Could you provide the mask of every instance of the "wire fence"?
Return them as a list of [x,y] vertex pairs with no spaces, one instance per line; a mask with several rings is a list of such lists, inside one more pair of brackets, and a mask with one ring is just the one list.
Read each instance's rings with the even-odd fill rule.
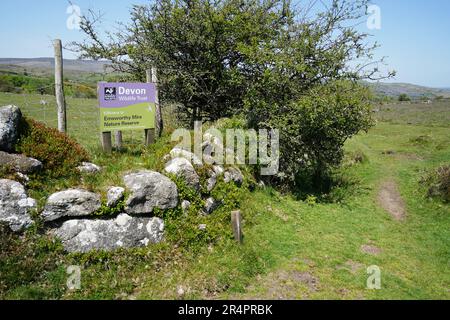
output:
[[[67,111],[67,133],[84,145],[90,147],[94,146],[99,143],[98,136],[98,129],[99,125],[97,104],[95,99],[75,99],[66,97]],[[24,116],[28,117],[41,122],[53,128],[57,128],[57,109],[56,98],[50,95],[28,94],[0,94],[0,100],[2,105],[14,104],[20,108]]]
[[[101,144],[99,126],[100,121],[99,116],[98,103],[96,99],[89,99],[66,97],[67,134],[76,140],[84,146],[91,149],[99,148]],[[51,95],[0,93],[0,106],[9,105],[15,105],[20,108],[24,116],[34,119],[54,128],[58,128],[56,97]],[[124,145],[131,146],[142,145],[144,140],[144,133],[139,131],[123,131],[123,138]],[[174,123],[174,109],[170,106],[163,111],[163,117],[166,123]]]

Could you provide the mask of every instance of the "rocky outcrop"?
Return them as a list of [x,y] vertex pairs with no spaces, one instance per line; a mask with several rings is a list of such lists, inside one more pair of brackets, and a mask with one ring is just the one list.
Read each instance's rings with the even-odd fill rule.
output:
[[36,209],[36,201],[33,199],[28,197],[24,187],[19,183],[15,181],[4,179],[0,179],[0,222],[7,224],[13,232],[21,231],[30,226],[33,222],[29,213],[34,209]]
[[243,182],[244,178],[240,170],[236,168],[231,167],[226,170],[224,174],[224,180],[227,184],[228,183],[232,181],[237,184],[235,185],[241,186]]
[[221,204],[221,201],[216,201],[214,198],[210,197],[205,202],[204,213],[205,215],[209,215],[215,211]]
[[129,248],[146,246],[151,243],[158,243],[162,241],[164,236],[164,222],[158,218],[150,218],[132,217],[126,214],[120,214],[115,219],[103,220],[95,220],[85,219],[69,220],[65,222],[59,227],[50,232],[60,239],[66,251],[71,252],[87,252],[93,250],[103,250],[108,251],[120,248]]
[[197,190],[201,189],[200,188],[200,179],[193,166],[190,161],[184,158],[177,157],[171,160],[166,164],[165,168],[165,172],[175,174],[175,175],[184,179],[187,185]]
[[63,217],[77,217],[90,215],[101,208],[101,204],[100,195],[80,189],[71,189],[52,194],[48,199],[41,217],[46,221],[53,221]]
[[206,187],[208,192],[210,192],[213,190],[217,183],[217,180],[220,175],[224,173],[224,168],[218,165],[214,165],[216,166],[213,166],[213,169],[208,171],[209,177],[206,183],[207,183]]
[[178,203],[178,192],[175,183],[165,176],[157,172],[145,170],[133,173],[124,176],[124,181],[126,188],[130,190],[131,194],[127,200],[125,211],[130,214],[151,214],[155,208],[163,210],[175,208]]
[[19,126],[22,115],[20,110],[18,107],[10,105],[11,106],[0,107],[0,151],[12,152],[19,137]]
[[202,164],[202,159],[196,156],[195,154],[191,152],[178,147],[176,147],[171,150],[170,155],[173,159],[176,158],[184,158],[188,160],[192,163],[198,166],[201,166]]
[[107,206],[112,208],[113,207],[117,206],[120,201],[123,200],[124,196],[125,189],[121,187],[112,187],[108,190],[107,195]]
[[219,155],[223,154],[223,143],[221,139],[220,138],[208,133],[205,133],[204,136],[205,141],[202,144],[202,149],[203,159],[205,163],[212,165],[219,164],[223,163],[224,159],[220,155],[221,161],[217,162],[218,159],[214,156],[217,154]]
[[191,205],[190,201],[184,200],[183,202],[182,200],[181,207],[184,214],[187,214]]
[[82,173],[91,174],[93,174],[101,172],[101,167],[95,164],[87,162],[83,162],[80,166],[77,167],[78,171]]
[[12,154],[0,151],[0,167],[3,166],[9,167],[15,171],[24,174],[29,174],[37,172],[41,170],[43,166],[41,162],[33,158],[30,158],[23,155],[17,154]]

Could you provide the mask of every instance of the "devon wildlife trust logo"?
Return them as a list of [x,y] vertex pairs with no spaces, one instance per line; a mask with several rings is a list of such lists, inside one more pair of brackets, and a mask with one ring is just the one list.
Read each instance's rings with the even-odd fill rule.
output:
[[116,100],[117,96],[116,92],[117,92],[115,87],[105,87],[104,90],[104,100],[107,101],[112,101]]

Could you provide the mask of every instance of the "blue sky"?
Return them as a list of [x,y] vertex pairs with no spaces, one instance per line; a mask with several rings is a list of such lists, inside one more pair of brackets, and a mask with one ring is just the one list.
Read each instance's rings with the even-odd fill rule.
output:
[[[386,56],[389,68],[397,71],[397,77],[391,82],[405,82],[436,87],[450,87],[450,0],[373,0],[374,4],[378,5],[381,10],[381,30],[367,30],[382,47],[376,51],[379,57]],[[0,0],[0,7],[1,17],[0,22],[0,57],[45,57],[52,56],[51,38],[61,38],[64,43],[82,39],[82,34],[76,30],[70,30],[65,26],[69,15],[65,12],[70,2],[63,0]],[[148,2],[144,0],[71,0],[84,12],[90,8],[100,10],[104,13],[105,26],[112,26],[115,21],[127,21],[129,10],[133,4]],[[65,58],[76,58],[69,52],[65,52]],[[364,24],[361,28],[366,28]]]

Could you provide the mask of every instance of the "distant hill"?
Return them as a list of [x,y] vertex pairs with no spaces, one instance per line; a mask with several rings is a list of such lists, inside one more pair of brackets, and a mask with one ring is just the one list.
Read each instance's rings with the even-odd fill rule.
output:
[[[25,70],[23,69],[28,69],[32,70],[36,69],[49,70],[53,70],[54,66],[54,58],[34,58],[30,59],[14,58],[0,58],[0,68],[4,69],[9,67],[11,68]],[[84,72],[93,73],[103,73],[110,63],[106,61],[78,60],[64,59],[64,66],[65,70],[70,71]]]
[[[406,94],[414,99],[418,99],[424,97],[431,99],[441,96],[446,98],[450,98],[450,88],[433,88],[405,83],[363,82],[367,85],[379,96],[386,96],[396,98],[401,94]],[[54,65],[54,58],[0,58],[0,71],[17,73],[22,74],[26,71],[29,75],[38,76],[49,76],[53,75]],[[88,80],[97,81],[99,79],[88,76],[94,74],[103,74],[107,71],[113,71],[107,67],[111,64],[107,61],[77,60],[64,59],[64,66],[65,76],[75,81],[79,80],[84,81]]]
[[376,83],[372,83],[366,82],[366,83],[376,94],[391,97],[397,97],[401,94],[407,94],[410,98],[417,99],[423,97],[432,99],[437,97],[442,96],[446,98],[450,98],[450,88],[433,88],[416,85],[412,84],[404,83],[384,83],[380,82]]
[[[64,59],[64,77],[69,80],[76,83],[82,83],[92,85],[100,81],[107,80],[106,74],[110,74],[114,72],[110,69],[110,63],[106,61],[78,60]],[[0,74],[4,73],[9,74],[26,75],[34,77],[47,78],[53,77],[54,73],[54,58],[0,58]]]

